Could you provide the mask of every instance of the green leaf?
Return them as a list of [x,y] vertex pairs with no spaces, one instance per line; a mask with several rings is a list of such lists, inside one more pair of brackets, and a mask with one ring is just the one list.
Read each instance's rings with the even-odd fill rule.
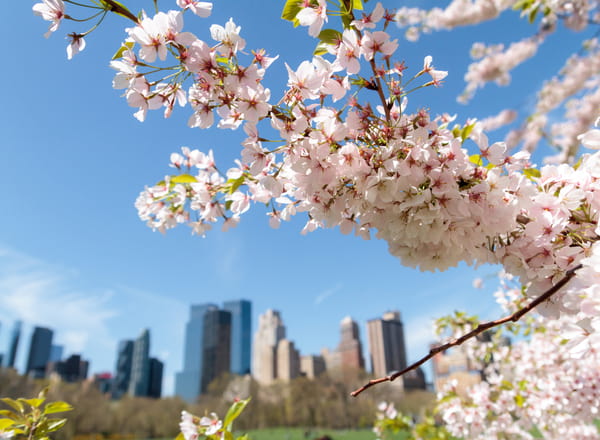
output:
[[249,397],[248,399],[235,401],[231,406],[228,411],[225,417],[223,425],[225,426],[226,430],[231,431],[232,429],[232,424],[235,419],[240,415],[251,399]]
[[133,49],[133,48],[135,44],[134,42],[124,42],[117,52],[113,55],[112,60],[115,60],[122,57],[125,51]]
[[523,396],[519,394],[517,394],[514,399],[515,400],[515,404],[519,407],[523,407],[525,400]]
[[476,154],[469,156],[470,163],[471,162],[476,165],[481,166],[483,162],[481,157],[479,154]]
[[321,42],[319,43],[318,43],[313,53],[313,55],[320,56],[318,55],[323,55],[327,53],[328,53],[327,45]]
[[14,425],[14,421],[10,419],[5,419],[7,418],[3,419],[0,419],[0,432],[3,432],[7,430],[7,428],[9,428]]
[[460,125],[456,124],[452,129],[452,133],[455,138],[457,138],[461,136],[461,129]]
[[19,399],[20,402],[25,403],[32,407],[33,408],[37,408],[43,403],[45,399],[41,398],[34,398],[30,399]]
[[19,402],[15,400],[8,398],[1,398],[0,401],[1,401],[12,407],[12,408],[16,410],[20,413],[24,413],[24,409],[23,405]]
[[358,10],[363,10],[363,7],[362,0],[352,0],[352,8]]
[[324,29],[318,34],[318,39],[325,43],[331,44],[335,44],[340,41],[342,40],[342,33],[334,29]]
[[46,405],[43,412],[45,414],[50,414],[54,413],[70,411],[74,408],[69,404],[65,402],[59,401],[56,402],[52,402]]
[[179,433],[174,440],[185,440],[185,437],[182,432],[179,432]]
[[104,0],[100,0],[103,6],[105,6],[108,10],[112,11],[117,14],[129,19],[135,15],[130,12],[128,8],[121,3],[115,0],[110,1],[122,9],[120,10],[115,10],[113,5],[112,5],[108,2]]
[[539,10],[539,7],[534,8],[529,14],[528,19],[530,24],[533,24],[535,21],[537,14]]
[[197,181],[196,177],[193,176],[189,174],[183,174],[175,176],[171,177],[171,182],[174,183],[196,183]]
[[281,18],[292,22],[296,22],[296,16],[302,9],[301,5],[301,1],[297,0],[287,0],[282,12]]
[[523,170],[523,173],[526,177],[530,179],[537,178],[541,177],[541,173],[539,169],[535,168],[527,168]]
[[229,194],[233,194],[245,181],[245,177],[246,176],[242,175],[236,179],[229,179],[227,183],[231,184],[231,186],[229,189]]
[[249,438],[248,434],[244,434],[244,435],[237,437],[236,440],[249,440]]
[[469,137],[475,126],[474,124],[471,124],[464,127],[461,132],[460,135],[463,141],[464,141]]
[[63,427],[67,421],[67,419],[48,419],[45,424],[44,422],[44,427],[46,432],[52,432],[57,430]]
[[513,10],[524,10],[528,9],[531,5],[532,4],[532,0],[519,0],[521,1],[517,1],[512,7]]

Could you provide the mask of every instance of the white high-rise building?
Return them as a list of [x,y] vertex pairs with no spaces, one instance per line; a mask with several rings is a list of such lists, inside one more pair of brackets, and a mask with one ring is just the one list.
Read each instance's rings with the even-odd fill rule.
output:
[[258,329],[254,336],[253,346],[252,369],[252,374],[256,381],[262,384],[269,384],[278,378],[277,365],[277,346],[281,340],[285,339],[285,328],[279,312],[271,309],[269,309],[263,314],[259,316]]
[[300,355],[293,342],[284,338],[277,344],[277,379],[287,382],[299,376],[300,374]]

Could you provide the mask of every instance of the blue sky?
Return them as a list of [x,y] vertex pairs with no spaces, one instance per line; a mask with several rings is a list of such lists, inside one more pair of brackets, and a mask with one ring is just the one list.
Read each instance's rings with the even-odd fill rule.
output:
[[[244,217],[237,229],[222,233],[217,227],[204,239],[192,236],[186,226],[163,235],[151,231],[138,219],[133,203],[143,186],[153,184],[172,170],[167,167],[169,155],[184,146],[214,150],[220,168],[227,168],[239,152],[243,132],[189,129],[186,124],[191,109],[176,109],[171,119],[162,119],[162,111],[150,113],[146,123],[139,123],[118,91],[111,89],[113,73],[107,64],[124,37],[125,20],[115,17],[87,38],[87,49],[67,62],[65,33],[86,29],[66,21],[47,41],[43,36],[48,24],[31,13],[32,1],[13,2],[0,17],[0,38],[6,42],[1,74],[4,101],[0,111],[0,184],[4,211],[0,218],[0,352],[4,352],[14,319],[25,320],[24,338],[19,353],[19,366],[23,366],[32,325],[46,325],[55,329],[55,342],[65,345],[65,355],[80,351],[91,360],[91,372],[113,371],[118,340],[136,337],[146,326],[152,330],[151,353],[166,362],[165,389],[172,392],[173,374],[182,367],[183,332],[190,304],[244,298],[252,300],[254,319],[268,308],[281,310],[288,334],[304,354],[318,353],[323,346],[333,348],[339,340],[339,321],[348,314],[362,324],[390,309],[400,309],[405,322],[409,357],[412,361],[424,354],[431,339],[431,319],[460,308],[492,319],[500,313],[492,301],[493,279],[481,291],[471,288],[473,278],[492,274],[497,269],[485,266],[478,271],[465,267],[434,274],[405,268],[387,252],[383,241],[365,241],[328,230],[300,236],[304,221],[301,216],[277,230],[270,229],[265,212],[259,205]],[[518,109],[522,118],[532,106],[535,91],[546,77],[559,69],[566,55],[578,47],[570,34],[553,35],[534,60],[515,72],[511,89],[488,86],[467,107],[454,100],[464,87],[463,76],[469,61],[468,51],[473,41],[514,42],[531,29],[514,15],[485,27],[467,28],[424,37],[416,44],[400,41],[399,53],[414,74],[421,68],[424,55],[433,55],[435,68],[451,71],[443,87],[416,93],[409,98],[410,112],[424,106],[435,112],[458,113],[461,122],[470,116],[487,117],[507,107]],[[284,61],[292,67],[309,58],[315,43],[306,32],[278,19],[283,1],[248,1],[215,2],[213,16],[206,20],[186,15],[186,27],[207,40],[210,23],[224,24],[231,15],[242,30],[248,50],[262,48],[281,58],[268,70],[274,102],[286,81]],[[175,0],[160,1],[163,9],[175,8]],[[125,2],[150,8],[152,1]]]

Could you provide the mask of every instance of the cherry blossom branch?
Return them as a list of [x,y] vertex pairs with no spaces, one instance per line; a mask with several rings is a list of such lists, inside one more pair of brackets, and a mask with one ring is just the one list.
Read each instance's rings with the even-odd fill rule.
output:
[[[377,72],[377,68],[374,56],[370,61],[370,66],[374,76],[375,84],[379,98],[382,104],[386,118],[386,122],[390,124],[390,111],[383,89],[380,78]],[[346,10],[348,10],[351,17],[352,17],[352,21],[356,19],[353,9],[351,6],[350,1],[346,1],[345,4]],[[360,39],[362,39],[362,32],[358,29],[354,28],[355,31]]]
[[428,354],[402,370],[381,378],[371,380],[361,387],[350,393],[354,398],[367,389],[382,382],[393,381],[406,373],[415,369],[429,360],[437,354],[445,351],[452,347],[460,345],[467,341],[492,328],[499,326],[508,322],[516,322],[523,316],[532,310],[541,303],[549,299],[564,286],[575,276],[575,272],[583,266],[581,264],[566,272],[565,276],[560,280],[556,284],[530,303],[512,314],[496,320],[482,323],[471,331],[442,345],[431,348]]

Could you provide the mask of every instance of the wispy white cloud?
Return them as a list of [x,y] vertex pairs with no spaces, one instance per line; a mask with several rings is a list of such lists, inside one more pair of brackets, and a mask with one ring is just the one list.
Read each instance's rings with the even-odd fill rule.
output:
[[80,353],[92,344],[106,347],[115,345],[106,322],[117,313],[110,303],[113,293],[106,290],[81,290],[76,287],[76,272],[59,266],[50,264],[7,248],[0,248],[0,321],[9,322],[19,319],[29,326],[40,325],[61,330],[56,341],[65,346],[65,353]]
[[341,283],[337,283],[334,287],[326,289],[321,292],[315,297],[314,304],[317,305],[321,304],[322,302],[333,295],[341,290],[343,286]]

